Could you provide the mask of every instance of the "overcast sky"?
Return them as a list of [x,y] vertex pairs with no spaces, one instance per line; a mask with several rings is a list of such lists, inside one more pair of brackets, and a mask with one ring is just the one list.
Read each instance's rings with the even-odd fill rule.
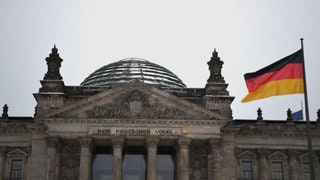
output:
[[165,67],[173,72],[189,87],[203,88],[209,76],[207,64],[215,47],[224,63],[222,74],[229,85],[228,90],[235,99],[232,105],[234,119],[256,119],[256,112],[259,107],[263,110],[264,119],[286,119],[286,112],[289,107],[294,111],[300,110],[303,95],[289,95],[244,103],[240,101],[247,93],[243,74],[255,71],[294,52],[300,48],[300,38],[304,37],[305,56],[306,64],[310,114],[311,119],[315,119],[317,111],[320,107],[320,82],[318,78],[320,59],[320,0],[314,0],[210,0],[206,1],[168,0],[155,1],[147,0],[110,1],[96,0],[57,0],[53,1],[37,0],[0,0],[0,7],[0,107],[7,103],[9,107],[9,115],[33,115],[36,102],[32,94],[37,93],[40,86],[40,82],[47,70],[45,59],[51,51],[55,43],[63,60],[61,71],[65,85],[78,85],[91,73],[102,66],[127,57],[137,57],[145,59]]

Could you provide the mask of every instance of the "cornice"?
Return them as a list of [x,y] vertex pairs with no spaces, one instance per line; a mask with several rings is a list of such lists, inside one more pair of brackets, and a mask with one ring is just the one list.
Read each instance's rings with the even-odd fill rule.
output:
[[89,124],[113,125],[117,125],[121,126],[126,125],[139,125],[170,126],[211,126],[215,127],[217,126],[221,127],[225,125],[227,121],[204,120],[179,120],[157,119],[90,119],[68,118],[43,118],[45,119],[41,119],[48,124],[86,124],[91,125]]
[[20,134],[37,133],[43,133],[45,132],[45,128],[43,124],[38,124],[22,122],[1,122],[0,125],[0,134]]

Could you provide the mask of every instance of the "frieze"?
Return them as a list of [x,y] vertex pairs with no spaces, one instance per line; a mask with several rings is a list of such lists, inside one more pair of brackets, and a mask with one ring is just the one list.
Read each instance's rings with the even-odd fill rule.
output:
[[159,119],[155,120],[149,119],[88,119],[66,118],[46,118],[42,120],[44,120],[49,124],[63,124],[67,123],[68,124],[86,124],[90,125],[91,124],[112,125],[114,126],[117,125],[121,126],[126,125],[151,125],[162,126],[160,125],[169,126],[211,126],[216,127],[216,126],[220,127],[226,124],[228,122],[224,121],[200,120],[173,120]]
[[181,129],[177,128],[130,128],[114,127],[110,128],[96,127],[93,127],[89,128],[89,133],[87,134],[94,135],[104,136],[117,135],[121,135],[138,136],[143,135],[141,136],[150,135],[156,135],[160,136],[173,135],[179,135],[183,132],[181,132]]
[[[306,136],[306,131],[301,127],[296,126],[294,127],[289,127],[285,124],[282,126],[267,126],[265,125],[260,127],[252,126],[243,126],[239,128],[240,129],[236,131],[236,134],[247,137],[251,136],[258,137],[276,137],[295,138],[305,138]],[[314,137],[320,137],[320,133],[314,128],[311,136]],[[223,130],[225,131],[223,132],[229,132],[227,128]]]
[[27,122],[1,122],[0,125],[0,134],[17,134],[34,133],[42,133],[46,130],[45,129],[44,125],[40,124],[34,124]]

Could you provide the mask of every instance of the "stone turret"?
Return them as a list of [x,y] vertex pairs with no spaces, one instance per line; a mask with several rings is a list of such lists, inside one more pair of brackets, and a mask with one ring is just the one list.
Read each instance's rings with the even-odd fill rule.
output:
[[58,50],[54,44],[54,46],[49,55],[50,56],[45,59],[47,63],[47,71],[44,77],[40,82],[42,86],[39,90],[39,92],[35,94],[34,95],[37,101],[37,114],[34,116],[41,116],[41,115],[63,106],[64,90],[65,86],[60,73],[61,62],[64,60],[58,55]]
[[62,80],[62,75],[61,77],[60,73],[61,61],[62,63],[63,59],[59,57],[58,50],[55,45],[54,46],[51,51],[51,54],[46,59],[48,69],[46,74],[41,82],[42,86],[39,91],[42,92],[63,92],[64,84]]
[[207,63],[209,67],[210,74],[209,78],[205,87],[205,104],[206,108],[212,111],[228,116],[228,118],[232,119],[232,113],[231,108],[230,106],[234,98],[234,97],[230,96],[228,91],[227,90],[228,85],[225,81],[223,76],[222,75],[222,70],[223,62],[218,55],[218,53],[215,48],[214,50],[211,57],[209,62]]
[[58,48],[57,50],[56,45],[54,45],[54,46],[51,51],[52,51],[50,55],[46,59],[47,64],[48,68],[48,70],[44,77],[44,80],[62,80],[62,75],[61,77],[60,73],[61,61],[62,63],[63,59],[61,59],[58,53]]
[[218,53],[215,48],[212,54],[212,56],[209,62],[207,62],[208,66],[209,66],[210,76],[208,80],[206,81],[209,83],[213,82],[217,82],[224,83],[224,78],[221,73],[223,62],[222,60],[221,62],[219,55],[218,57]]

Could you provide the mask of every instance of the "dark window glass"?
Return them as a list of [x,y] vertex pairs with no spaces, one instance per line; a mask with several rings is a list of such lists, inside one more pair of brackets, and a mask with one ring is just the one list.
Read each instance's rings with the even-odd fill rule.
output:
[[252,171],[252,162],[250,161],[242,161],[241,163],[242,179],[249,180],[251,180],[253,178]]
[[303,174],[304,180],[311,180],[310,170],[310,166],[309,162],[304,162],[302,165]]
[[145,148],[143,147],[127,147],[126,146],[125,151],[123,162],[122,174],[123,180],[142,180],[146,179],[146,168],[145,157],[146,159]]
[[157,157],[158,165],[158,180],[174,180],[174,171],[175,171],[173,158],[174,154],[173,154],[174,152],[172,148],[170,147],[158,147],[158,153]]
[[11,165],[11,167],[10,180],[22,180],[22,174],[23,164],[23,160],[12,160]]
[[271,164],[272,176],[272,180],[282,180],[283,178],[283,167],[282,162],[272,162]]
[[112,167],[113,159],[112,152],[111,148],[103,147],[97,147],[94,154],[94,158],[93,162],[92,173],[93,180],[112,180]]

